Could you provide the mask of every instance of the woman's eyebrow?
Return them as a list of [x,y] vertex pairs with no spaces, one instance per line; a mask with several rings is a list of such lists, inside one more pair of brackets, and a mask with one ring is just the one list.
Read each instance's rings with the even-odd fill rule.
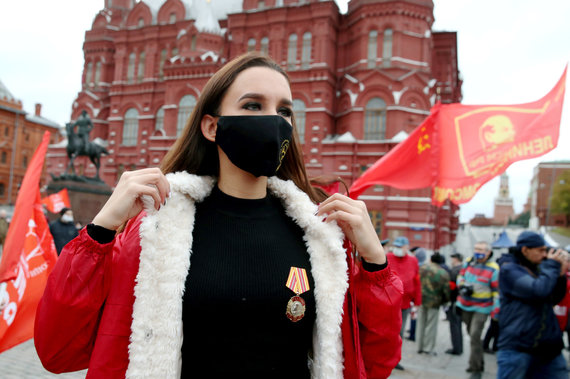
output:
[[[258,93],[244,93],[238,100],[238,102],[247,99],[262,100],[266,99],[266,96],[262,94]],[[282,98],[279,102],[283,105],[291,106],[293,105],[292,101],[286,98]]]
[[238,99],[238,102],[244,99],[253,99],[260,100],[258,99],[263,99],[266,97],[262,94],[256,93],[247,93],[243,95]]

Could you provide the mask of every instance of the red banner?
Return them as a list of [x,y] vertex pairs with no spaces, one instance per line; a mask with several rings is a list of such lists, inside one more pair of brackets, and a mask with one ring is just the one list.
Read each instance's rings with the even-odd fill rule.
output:
[[51,213],[59,213],[64,207],[70,208],[70,202],[68,194],[67,188],[65,188],[60,191],[44,198],[41,201]]
[[39,185],[43,164],[49,141],[49,132],[45,132],[42,142],[35,153],[26,172],[19,191],[14,213],[5,242],[0,268],[0,307],[2,308],[0,320],[0,352],[4,351],[33,337],[34,322],[37,305],[43,293],[47,279],[57,259],[56,251],[42,207],[39,189]]
[[558,144],[559,129],[565,89],[566,68],[561,78],[554,88],[540,100],[530,103],[515,105],[492,105],[474,106],[458,104],[434,105],[427,119],[410,134],[407,139],[399,144],[371,167],[359,178],[354,182],[350,189],[350,196],[356,198],[372,185],[381,184],[403,189],[432,188],[432,204],[441,205],[447,199],[456,204],[467,203],[483,184],[505,171],[509,165],[517,161],[538,157],[554,149]]

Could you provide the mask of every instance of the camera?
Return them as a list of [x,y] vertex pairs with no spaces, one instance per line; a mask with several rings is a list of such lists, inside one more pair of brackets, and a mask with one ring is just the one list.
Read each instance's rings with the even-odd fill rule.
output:
[[463,297],[470,297],[473,293],[473,286],[471,285],[463,285],[459,287],[459,294]]

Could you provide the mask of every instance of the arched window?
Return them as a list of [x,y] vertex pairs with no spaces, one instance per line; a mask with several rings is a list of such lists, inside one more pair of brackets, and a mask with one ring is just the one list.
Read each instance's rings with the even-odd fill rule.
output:
[[302,100],[294,99],[293,102],[293,109],[296,126],[298,135],[299,135],[300,143],[305,143],[305,131],[306,109],[306,105]]
[[177,136],[179,136],[185,126],[186,122],[194,108],[196,104],[196,98],[191,95],[185,95],[180,101],[179,105],[177,125]]
[[163,79],[164,75],[163,71],[165,60],[166,62],[167,55],[167,51],[166,49],[162,49],[160,57],[159,70],[159,78],[162,79]]
[[25,154],[22,159],[22,164],[23,168],[27,168],[28,164],[28,158]]
[[95,85],[99,87],[101,75],[101,65],[102,67],[101,61],[99,61],[96,63],[95,76]]
[[134,108],[130,108],[125,114],[124,120],[123,131],[123,139],[122,144],[125,146],[136,146],[137,142],[138,128],[138,111]]
[[4,151],[2,151],[1,155],[0,162],[4,164],[7,162],[7,153]]
[[87,66],[87,70],[86,74],[85,83],[88,87],[92,80],[92,72],[93,66],[92,62],[89,62]]
[[143,18],[139,18],[138,21],[138,26],[139,28],[144,26],[144,20]]
[[253,38],[250,38],[248,41],[247,48],[247,52],[250,52],[255,50],[256,42],[257,41]]
[[392,52],[392,41],[393,33],[392,29],[385,29],[384,33],[383,42],[383,66],[388,68],[391,64]]
[[3,197],[5,193],[5,187],[4,183],[0,183],[0,196]]
[[129,55],[128,69],[127,74],[127,81],[128,83],[132,83],[134,79],[135,71],[135,62],[136,56],[134,52]]
[[139,56],[138,69],[137,81],[140,83],[143,79],[144,78],[145,64],[145,51],[141,52]]
[[311,60],[311,42],[312,36],[310,32],[306,32],[303,36],[302,52],[301,65],[303,69],[305,69],[309,68]]
[[364,140],[381,140],[385,139],[386,115],[386,103],[380,98],[374,97],[367,103],[365,111]]
[[178,56],[178,48],[174,47],[176,48],[173,48],[171,54],[172,52],[172,57],[174,57]]
[[176,13],[172,12],[171,14],[170,12],[169,19],[169,23],[175,23],[176,21]]
[[269,38],[267,37],[263,37],[261,40],[261,50],[260,48],[261,53],[268,55],[269,53]]
[[369,32],[368,45],[367,68],[373,68],[376,66],[377,52],[377,42],[378,32],[374,30]]
[[193,35],[191,39],[191,51],[195,51],[196,49],[197,36],[195,35]]
[[164,129],[164,109],[162,106],[157,112],[156,116],[155,127],[155,131],[162,130]]
[[297,57],[297,35],[292,33],[289,37],[288,48],[288,57],[287,61],[288,63],[288,68],[291,70],[295,68],[295,65]]

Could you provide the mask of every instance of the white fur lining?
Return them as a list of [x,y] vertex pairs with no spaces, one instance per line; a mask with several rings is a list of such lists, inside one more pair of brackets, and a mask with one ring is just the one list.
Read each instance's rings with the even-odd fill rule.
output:
[[[167,175],[171,188],[171,198],[157,213],[148,201],[147,214],[140,226],[141,245],[140,264],[134,290],[135,298],[129,350],[129,362],[126,378],[179,378],[181,365],[182,327],[182,300],[187,274],[189,270],[196,201],[200,202],[209,195],[215,182],[213,178],[196,176],[181,172]],[[310,257],[315,285],[316,315],[316,326],[314,336],[312,377],[322,379],[343,378],[341,327],[343,302],[348,286],[347,267],[344,250],[342,246],[343,234],[337,224],[321,222],[314,214],[317,208],[308,197],[290,181],[284,181],[274,177],[269,179],[268,187],[271,192],[282,200],[287,213],[304,231],[304,237]]]

